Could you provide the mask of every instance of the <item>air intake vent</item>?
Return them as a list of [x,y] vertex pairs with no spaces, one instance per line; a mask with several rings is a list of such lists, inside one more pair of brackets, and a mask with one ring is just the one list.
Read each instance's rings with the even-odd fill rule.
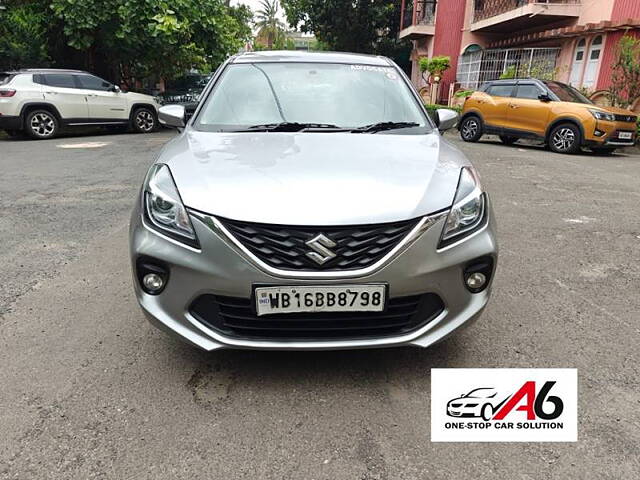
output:
[[444,310],[444,304],[438,295],[431,293],[413,296],[390,298],[385,312],[362,312],[306,313],[277,314],[258,317],[255,313],[251,299],[206,294],[199,297],[191,304],[189,312],[202,323],[224,335],[242,338],[295,339],[350,339],[380,337],[408,333],[425,325],[437,317]]

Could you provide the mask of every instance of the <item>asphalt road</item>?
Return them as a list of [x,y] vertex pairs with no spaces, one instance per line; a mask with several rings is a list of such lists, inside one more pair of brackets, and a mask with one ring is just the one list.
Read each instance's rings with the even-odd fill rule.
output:
[[[127,253],[127,223],[133,200],[152,158],[172,132],[149,135],[99,135],[35,142],[0,139],[0,478],[5,479],[231,479],[235,478],[304,479],[607,479],[638,478],[640,467],[640,323],[640,220],[640,156],[559,156],[535,147],[506,147],[490,142],[469,146],[454,140],[472,158],[492,196],[499,224],[501,258],[492,301],[481,321],[444,343],[426,350],[410,349],[296,353],[233,351],[202,353],[164,335],[148,324],[133,299]],[[579,369],[579,443],[434,444],[429,441],[430,375],[431,367],[574,367]]]

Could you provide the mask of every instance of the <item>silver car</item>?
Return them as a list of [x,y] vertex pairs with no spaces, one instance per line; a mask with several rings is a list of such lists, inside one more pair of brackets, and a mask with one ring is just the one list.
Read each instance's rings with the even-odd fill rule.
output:
[[262,52],[232,56],[212,77],[193,116],[185,123],[183,106],[170,105],[160,108],[160,121],[182,131],[164,147],[147,175],[131,219],[130,250],[136,295],[143,311],[154,324],[207,351],[223,348],[280,349],[341,349],[404,346],[427,347],[476,319],[487,304],[497,261],[495,226],[489,198],[470,162],[439,133],[456,125],[456,114],[440,109],[432,120],[404,73],[389,58],[337,53]]

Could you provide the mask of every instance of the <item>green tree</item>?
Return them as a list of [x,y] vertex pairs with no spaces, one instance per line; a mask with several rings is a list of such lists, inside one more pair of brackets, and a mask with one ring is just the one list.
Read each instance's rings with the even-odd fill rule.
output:
[[393,58],[405,69],[409,68],[409,56],[412,45],[407,41],[399,41],[397,37],[400,27],[400,14],[401,2],[394,0],[281,0],[289,23],[293,27],[305,32],[313,32],[322,44],[333,50],[384,55]]
[[612,102],[616,105],[627,107],[633,103],[640,95],[640,40],[630,35],[625,35],[620,40],[616,48],[616,55],[612,70],[611,79],[612,83],[610,91]]
[[192,67],[205,71],[213,69],[229,55],[238,51],[251,35],[250,23],[252,14],[247,6],[230,7],[226,0],[115,0],[11,0],[7,5],[7,10],[0,13],[0,64],[8,57],[12,65],[37,67],[44,65],[48,57],[53,66],[82,68],[90,70],[111,80],[127,83],[134,77],[140,79],[151,75],[169,78],[179,75]]
[[29,65],[38,65],[47,66],[49,62],[47,47],[47,31],[45,27],[45,10],[46,4],[42,2],[23,3],[15,1],[4,2],[5,9],[0,11],[0,69],[15,69]]
[[511,65],[500,75],[499,79],[503,80],[508,79],[515,79],[517,75],[517,68],[515,65]]
[[255,24],[258,29],[258,36],[266,39],[266,47],[269,49],[273,49],[275,43],[284,31],[285,27],[284,23],[278,18],[279,5],[277,0],[261,0],[261,9],[256,12],[256,20]]
[[437,56],[430,58],[424,57],[420,58],[419,63],[419,68],[423,75],[426,71],[432,76],[439,76],[441,77],[443,73],[451,67],[451,58],[447,56]]
[[280,32],[276,38],[273,44],[273,50],[295,50],[295,43],[293,39],[287,37],[285,32]]

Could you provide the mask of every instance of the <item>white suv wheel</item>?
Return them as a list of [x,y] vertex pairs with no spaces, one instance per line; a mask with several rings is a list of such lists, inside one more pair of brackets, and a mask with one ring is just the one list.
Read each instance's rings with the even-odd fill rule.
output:
[[38,110],[28,114],[26,121],[26,129],[28,134],[32,137],[38,139],[44,139],[51,138],[58,132],[58,122],[55,116],[49,112],[44,110]]
[[149,110],[145,108],[136,110],[134,117],[134,128],[138,131],[143,133],[147,133],[151,132],[155,129],[156,123],[155,117],[153,113]]

